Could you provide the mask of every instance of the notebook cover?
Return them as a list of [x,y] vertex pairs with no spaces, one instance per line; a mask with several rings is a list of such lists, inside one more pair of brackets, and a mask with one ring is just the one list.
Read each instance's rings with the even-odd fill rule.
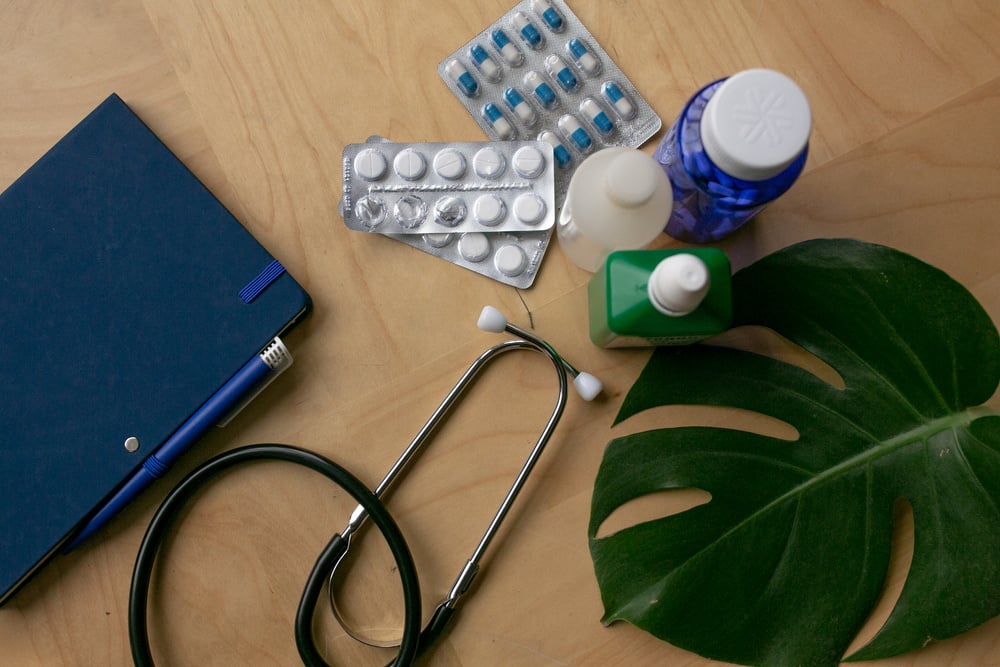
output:
[[[308,310],[310,298],[289,274],[282,273],[248,304],[239,292],[272,264],[273,258],[116,95],[110,96],[0,196],[0,601],[9,596],[152,451],[255,354]],[[129,453],[123,445],[130,436],[142,443],[139,453]]]

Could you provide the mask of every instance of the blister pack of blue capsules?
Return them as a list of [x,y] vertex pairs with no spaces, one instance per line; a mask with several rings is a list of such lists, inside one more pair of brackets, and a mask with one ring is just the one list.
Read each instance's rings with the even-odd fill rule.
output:
[[375,135],[364,143],[347,145],[343,152],[343,195],[339,210],[348,229],[381,234],[481,275],[518,288],[531,287],[551,239],[555,216],[554,163],[551,145],[541,141],[434,143],[395,143]]
[[590,153],[609,146],[639,147],[659,130],[663,122],[563,0],[524,0],[439,64],[438,73],[492,139],[504,141],[529,138],[542,140],[552,145],[558,171],[556,175],[557,201],[561,203],[572,170]]

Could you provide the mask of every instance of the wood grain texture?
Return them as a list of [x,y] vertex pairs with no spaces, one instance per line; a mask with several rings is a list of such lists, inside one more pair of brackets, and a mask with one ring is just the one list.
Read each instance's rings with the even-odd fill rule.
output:
[[[312,294],[316,312],[289,340],[298,363],[226,429],[212,434],[162,482],[77,553],[55,560],[0,613],[0,665],[129,665],[125,616],[129,578],[137,545],[155,506],[182,474],[213,453],[252,442],[291,442],[333,457],[373,485],[469,362],[496,339],[474,328],[480,305],[489,302],[546,338],[576,365],[603,377],[607,394],[591,406],[574,399],[468,598],[430,665],[715,665],[621,623],[606,629],[586,542],[590,492],[604,446],[611,437],[656,425],[698,423],[767,428],[747,415],[682,406],[650,411],[611,429],[612,418],[649,352],[598,350],[586,338],[586,274],[551,247],[534,287],[518,292],[384,238],[347,231],[338,215],[341,148],[376,133],[398,141],[482,140],[482,132],[438,78],[436,63],[510,7],[500,0],[405,3],[394,1],[15,0],[0,4],[0,188],[11,182],[106,95],[117,90]],[[787,72],[802,84],[813,106],[815,123],[806,175],[747,229],[722,244],[738,268],[793,242],[816,237],[849,236],[892,245],[942,268],[968,287],[996,321],[1000,320],[1000,266],[995,255],[1000,181],[1000,3],[963,1],[834,2],[572,0],[574,10],[668,124],[697,86],[740,69],[764,65]],[[297,665],[291,624],[304,576],[328,535],[342,527],[353,505],[313,474],[276,463],[234,472],[201,495],[172,541],[154,583],[150,620],[158,665]],[[502,357],[392,495],[391,506],[411,542],[428,605],[444,595],[509,484],[554,401],[552,370],[532,354]],[[977,630],[878,665],[1000,665],[1000,618]],[[385,549],[366,543],[356,582],[344,592],[381,621],[390,621],[398,594]],[[382,665],[392,653],[355,646],[324,612],[316,624],[327,657],[339,664]],[[913,531],[902,511],[894,567],[883,604],[862,634],[870,637],[902,583]],[[624,520],[677,509],[653,499]]]

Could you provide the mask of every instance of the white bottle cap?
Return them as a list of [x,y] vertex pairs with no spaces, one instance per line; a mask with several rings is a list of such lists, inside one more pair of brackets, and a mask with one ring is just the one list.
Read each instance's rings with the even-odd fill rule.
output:
[[605,190],[608,197],[614,204],[629,209],[635,209],[647,203],[656,192],[657,182],[662,172],[661,168],[653,169],[648,167],[649,161],[643,152],[627,152],[616,156],[609,162],[605,176]]
[[690,253],[679,253],[668,257],[659,262],[649,277],[648,286],[648,295],[651,302],[658,311],[666,315],[677,317],[686,315],[694,311],[702,302],[710,287],[710,278],[708,268],[701,259]]
[[594,272],[612,250],[640,248],[650,244],[663,230],[672,209],[672,192],[669,180],[660,166],[651,156],[632,148],[614,147],[598,151],[581,162],[571,180],[558,229],[565,253],[583,268]]
[[752,69],[735,74],[723,82],[706,104],[701,122],[701,137],[706,152],[711,160],[727,174],[748,181],[766,180],[780,173],[802,153],[808,141],[812,125],[811,110],[806,96],[796,83],[782,73],[765,69]]

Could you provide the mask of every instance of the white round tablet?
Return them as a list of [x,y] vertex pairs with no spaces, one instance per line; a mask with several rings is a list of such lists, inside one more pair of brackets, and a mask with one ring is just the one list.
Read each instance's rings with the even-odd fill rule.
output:
[[406,180],[416,180],[421,178],[424,174],[426,170],[426,161],[422,154],[411,148],[406,148],[398,153],[394,159],[393,166],[396,173],[402,178]]
[[491,179],[498,178],[504,171],[506,167],[506,161],[502,154],[496,149],[492,147],[486,147],[479,150],[473,158],[473,168],[476,174],[482,178]]
[[467,167],[467,163],[463,154],[454,149],[445,149],[436,154],[433,161],[433,167],[435,172],[441,177],[450,180],[456,180],[462,177],[465,173]]
[[527,265],[527,255],[521,247],[513,244],[508,244],[501,247],[494,256],[494,262],[495,266],[499,272],[509,277],[514,277],[523,273]]
[[512,165],[516,173],[525,178],[531,179],[536,178],[541,175],[545,168],[545,159],[541,152],[533,146],[524,146],[516,151],[512,159]]
[[354,162],[354,170],[357,175],[364,180],[373,181],[377,180],[383,177],[386,171],[388,165],[386,159],[381,152],[371,148],[361,150],[356,156]]
[[500,223],[506,215],[506,207],[502,199],[497,194],[487,194],[478,197],[473,206],[473,214],[477,222],[482,225],[491,227]]
[[490,243],[488,238],[485,234],[477,232],[463,234],[458,243],[458,249],[463,258],[471,262],[481,262],[489,256],[490,250]]
[[541,198],[533,193],[525,193],[516,198],[513,205],[513,211],[515,218],[525,224],[531,225],[535,225],[539,223],[545,218],[547,210],[545,203]]

